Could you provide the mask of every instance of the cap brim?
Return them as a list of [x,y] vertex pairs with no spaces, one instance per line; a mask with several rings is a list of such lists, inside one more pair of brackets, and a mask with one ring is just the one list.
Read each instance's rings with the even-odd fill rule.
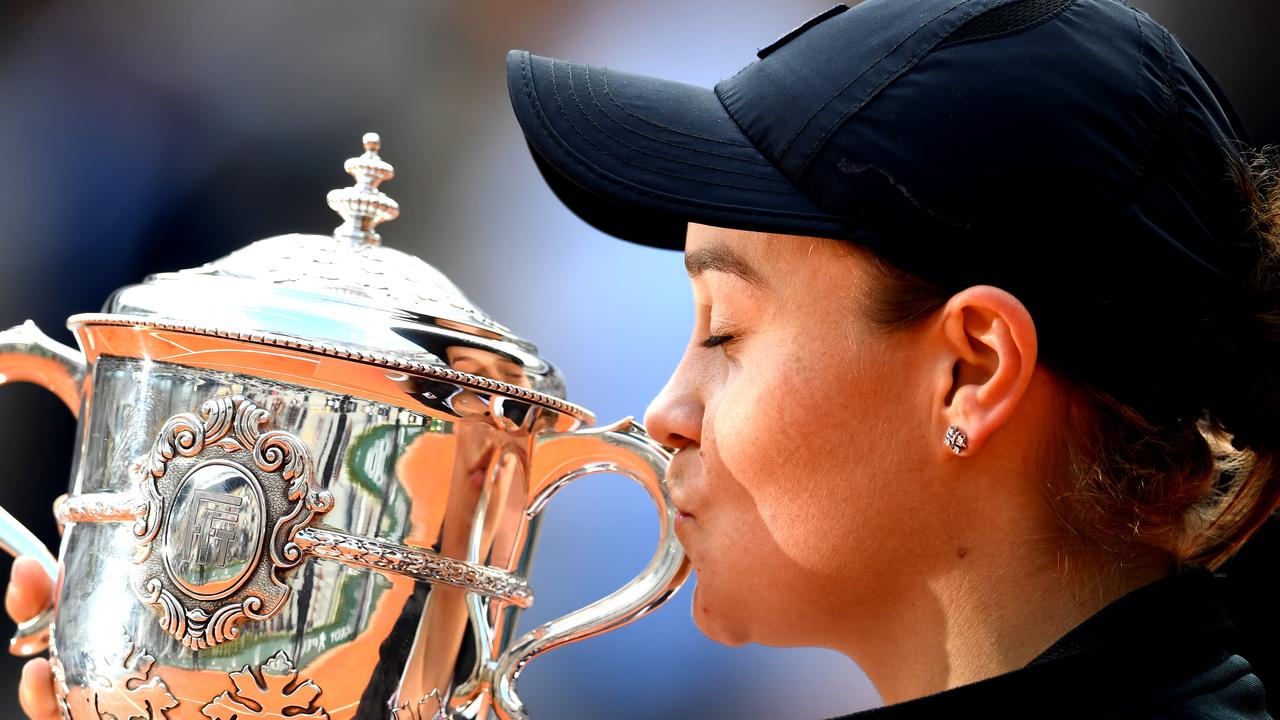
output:
[[747,230],[803,235],[845,235],[849,220],[827,214],[809,200],[756,149],[731,118],[712,89],[511,50],[507,57],[508,87],[515,112],[536,164],[554,193],[580,218],[607,234],[644,245],[683,249],[686,224],[690,222]]

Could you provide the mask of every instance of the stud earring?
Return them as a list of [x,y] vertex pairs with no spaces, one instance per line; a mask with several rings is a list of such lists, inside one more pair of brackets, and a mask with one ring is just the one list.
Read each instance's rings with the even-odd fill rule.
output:
[[952,425],[947,430],[944,440],[944,444],[956,454],[960,456],[967,447],[967,436],[958,426]]

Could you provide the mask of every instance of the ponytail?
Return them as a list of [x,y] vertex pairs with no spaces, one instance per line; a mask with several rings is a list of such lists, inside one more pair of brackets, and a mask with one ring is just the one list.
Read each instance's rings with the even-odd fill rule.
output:
[[1243,197],[1250,222],[1247,237],[1254,246],[1250,293],[1254,302],[1254,315],[1245,326],[1252,337],[1240,344],[1252,357],[1242,358],[1246,376],[1226,385],[1228,391],[1209,408],[1205,431],[1214,449],[1221,476],[1211,496],[1207,522],[1188,539],[1185,553],[1189,562],[1217,569],[1257,531],[1280,504],[1280,162],[1275,145],[1228,155],[1231,174]]

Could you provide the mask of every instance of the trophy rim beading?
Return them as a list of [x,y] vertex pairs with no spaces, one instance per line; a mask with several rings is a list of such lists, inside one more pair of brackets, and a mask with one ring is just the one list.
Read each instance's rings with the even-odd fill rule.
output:
[[275,334],[239,331],[210,326],[203,326],[169,320],[100,313],[83,313],[70,316],[66,325],[73,331],[94,326],[145,328],[227,339],[295,350],[374,365],[397,371],[432,377],[482,392],[491,393],[529,402],[564,414],[585,425],[593,425],[596,419],[594,413],[584,407],[540,391],[453,369],[448,366],[425,362],[368,349]]

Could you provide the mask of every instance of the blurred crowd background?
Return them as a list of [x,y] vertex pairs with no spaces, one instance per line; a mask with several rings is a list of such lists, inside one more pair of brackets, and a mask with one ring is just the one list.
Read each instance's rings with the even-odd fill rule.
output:
[[[682,354],[693,315],[680,255],[610,240],[577,219],[550,194],[532,163],[508,103],[503,57],[511,47],[710,87],[755,58],[755,50],[832,4],[826,0],[452,1],[347,2],[299,0],[160,3],[5,0],[0,3],[0,326],[33,319],[51,336],[71,344],[67,315],[98,310],[111,290],[155,272],[200,264],[262,237],[293,231],[327,233],[338,221],[324,203],[325,191],[350,184],[341,162],[358,152],[362,132],[379,131],[398,176],[383,188],[402,205],[401,218],[381,228],[385,243],[434,263],[491,315],[534,343],[564,371],[571,399],[592,409],[604,421],[642,413]],[[880,704],[873,689],[853,663],[827,650],[722,647],[701,636],[690,621],[688,587],[652,616],[620,630],[534,660],[521,679],[522,695],[538,718],[821,718]],[[620,477],[571,486],[550,508],[531,578],[539,603],[522,618],[526,629],[604,595],[644,566],[657,535],[653,511],[640,489]],[[1280,141],[1280,4],[1272,0],[1136,0],[1208,66],[1232,98],[1257,144]],[[74,423],[57,399],[30,385],[0,387],[0,501],[56,547],[50,502],[67,487]],[[0,660],[0,715],[16,718],[19,659]],[[1274,554],[1258,542],[1249,552],[1275,568]]]

